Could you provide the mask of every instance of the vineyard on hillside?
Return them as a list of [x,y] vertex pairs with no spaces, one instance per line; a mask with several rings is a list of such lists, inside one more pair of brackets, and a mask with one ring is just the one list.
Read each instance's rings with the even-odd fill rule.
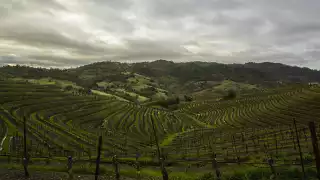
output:
[[186,113],[194,115],[198,120],[208,124],[214,125],[220,128],[224,127],[231,128],[237,128],[262,127],[271,126],[279,124],[292,124],[293,118],[295,118],[299,124],[307,124],[310,120],[315,121],[320,120],[319,112],[320,98],[320,89],[317,85],[309,86],[300,86],[295,86],[271,90],[257,94],[253,94],[252,96],[236,100],[218,102],[214,101],[207,101],[200,103],[193,103],[185,105],[180,111],[182,113]]
[[1,154],[6,154],[22,156],[23,150],[22,141],[24,120],[26,127],[28,153],[33,157],[65,157],[69,155],[75,156],[79,159],[88,159],[97,156],[97,139],[102,136],[102,159],[108,162],[113,155],[117,155],[123,163],[131,162],[138,156],[142,158],[146,166],[151,166],[157,163],[159,154],[164,158],[168,166],[177,167],[201,167],[210,166],[213,154],[219,163],[237,164],[241,163],[269,165],[264,163],[266,158],[276,157],[282,161],[278,164],[298,163],[299,152],[304,152],[303,160],[311,160],[310,166],[313,166],[311,135],[307,125],[313,120],[317,125],[320,119],[320,87],[313,85],[298,85],[261,92],[240,99],[223,101],[209,100],[202,102],[192,102],[187,104],[175,111],[167,111],[143,106],[133,103],[119,100],[111,97],[94,95],[89,91],[83,95],[64,91],[55,85],[37,85],[26,82],[6,81],[0,81],[0,146]]
[[[138,151],[142,151],[147,152],[152,150],[152,145],[154,141],[150,136],[152,128],[150,119],[154,119],[156,129],[159,139],[164,139],[166,135],[179,132],[183,129],[187,129],[200,126],[191,118],[181,120],[178,115],[160,110],[138,106],[133,103],[119,101],[115,99],[92,95],[80,96],[65,92],[54,86],[47,86],[24,83],[8,82],[1,82],[1,112],[2,126],[9,129],[8,136],[21,133],[23,118],[27,120],[28,134],[33,144],[40,145],[39,149],[51,148],[87,152],[95,149],[97,137],[102,134],[106,136],[104,146],[106,150],[111,153],[132,153]],[[3,147],[6,148],[5,144],[8,144],[10,138],[6,138]]]

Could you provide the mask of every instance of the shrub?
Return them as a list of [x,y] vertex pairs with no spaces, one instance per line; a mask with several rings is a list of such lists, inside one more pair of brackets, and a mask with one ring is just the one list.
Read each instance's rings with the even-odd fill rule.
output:
[[226,96],[225,95],[223,99],[228,100],[235,99],[237,97],[237,93],[235,89],[229,89]]
[[193,100],[194,99],[190,96],[184,95],[185,101],[189,102]]

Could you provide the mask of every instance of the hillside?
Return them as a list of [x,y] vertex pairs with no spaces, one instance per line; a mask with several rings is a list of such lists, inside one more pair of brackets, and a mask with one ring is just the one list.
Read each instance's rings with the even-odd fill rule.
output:
[[249,93],[262,91],[268,88],[283,86],[294,83],[299,83],[320,82],[320,72],[306,68],[293,67],[277,63],[268,63],[224,64],[204,62],[197,62],[175,63],[170,61],[160,60],[151,62],[135,63],[131,64],[115,62],[99,62],[70,69],[52,69],[36,68],[21,66],[6,66],[0,68],[0,76],[4,79],[36,80],[37,79],[42,82],[50,80],[55,82],[60,81],[56,85],[66,88],[65,82],[73,88],[67,87],[68,90],[82,88],[87,89],[91,89],[100,94],[110,95],[122,99],[137,103],[152,104],[164,104],[162,103],[149,103],[179,98],[181,102],[185,100],[185,96],[190,97],[194,100],[203,100],[209,97],[218,99],[226,95],[227,90],[232,88],[236,89],[239,95],[244,95]]
[[[125,64],[106,62],[99,65],[93,64],[69,70],[45,69],[38,69],[27,67],[1,67],[0,94],[0,153],[4,154],[0,161],[5,168],[22,167],[12,163],[8,165],[4,163],[10,161],[10,157],[21,157],[23,149],[22,137],[26,120],[27,150],[31,158],[29,169],[44,171],[66,172],[65,167],[60,165],[66,163],[66,156],[73,156],[76,160],[74,166],[75,172],[91,174],[95,171],[90,164],[97,156],[97,140],[102,138],[101,168],[104,175],[113,174],[113,168],[109,164],[113,163],[112,158],[116,154],[120,163],[122,176],[136,177],[134,166],[138,161],[143,167],[140,175],[146,177],[162,177],[159,168],[159,157],[163,157],[171,178],[194,180],[205,173],[212,172],[211,162],[213,154],[223,175],[230,174],[240,175],[230,169],[238,170],[239,165],[248,172],[260,173],[259,168],[270,169],[264,157],[275,157],[278,166],[285,167],[300,163],[295,138],[301,139],[299,146],[307,165],[314,166],[311,135],[307,128],[308,122],[313,121],[318,125],[320,121],[319,112],[320,86],[306,83],[317,81],[316,76],[319,71],[305,70],[308,72],[287,72],[293,76],[299,76],[301,80],[296,82],[289,78],[273,79],[268,76],[269,80],[254,84],[226,77],[214,81],[209,77],[198,79],[189,75],[188,79],[170,73],[168,62],[160,61],[156,68],[163,70],[162,74],[149,74],[136,68],[142,64]],[[234,99],[223,95],[231,89],[236,90],[239,95]],[[184,101],[179,99],[188,93],[195,99]],[[179,67],[190,66],[186,63],[172,65]],[[287,175],[291,173],[282,168],[281,173]],[[145,89],[152,91],[153,94],[143,94]],[[297,133],[293,133],[293,127],[297,128]],[[155,98],[155,94],[165,96]],[[295,171],[295,176],[299,176],[299,171]],[[154,63],[141,63],[150,66]],[[251,168],[252,164],[259,167]]]
[[[189,174],[195,177],[202,173],[212,171],[210,158],[214,151],[218,161],[225,164],[220,170],[227,174],[229,168],[234,168],[240,166],[235,163],[247,164],[257,164],[263,167],[269,167],[261,157],[274,153],[284,161],[278,161],[279,166],[284,166],[288,162],[296,162],[299,155],[294,149],[297,145],[291,142],[296,136],[291,130],[294,119],[296,121],[300,132],[297,136],[305,141],[299,143],[304,154],[309,154],[311,145],[310,133],[306,132],[306,126],[311,119],[316,122],[320,122],[319,116],[319,109],[320,87],[316,85],[294,85],[270,89],[234,100],[218,101],[209,98],[205,101],[186,103],[174,112],[144,106],[112,97],[95,95],[90,92],[72,92],[61,88],[53,83],[49,84],[42,80],[39,84],[29,81],[11,80],[0,81],[0,92],[1,98],[0,105],[0,148],[3,153],[13,152],[10,139],[14,137],[21,139],[23,128],[23,121],[26,120],[28,142],[27,140],[28,151],[33,159],[31,167],[40,169],[51,168],[60,163],[65,164],[67,154],[77,157],[76,167],[78,171],[93,172],[82,165],[97,156],[96,143],[99,136],[103,136],[102,161],[111,163],[111,156],[118,155],[122,167],[121,172],[133,171],[131,166],[138,152],[142,155],[140,162],[143,163],[143,175],[150,176],[159,176],[159,170],[153,167],[157,164],[157,143],[161,149],[161,156],[166,157],[166,166],[181,176],[187,167],[198,173]],[[15,145],[19,154],[23,150],[21,141],[17,141]],[[103,166],[105,172],[113,171],[109,166]],[[57,170],[63,172],[63,167]],[[43,165],[43,161],[50,162]]]

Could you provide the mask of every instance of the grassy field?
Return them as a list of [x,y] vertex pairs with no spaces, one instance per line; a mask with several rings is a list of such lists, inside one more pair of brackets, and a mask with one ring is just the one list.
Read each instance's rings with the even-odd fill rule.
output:
[[208,86],[212,86],[210,88],[206,88],[203,90],[193,93],[193,97],[194,96],[196,101],[204,101],[210,99],[219,99],[224,96],[229,89],[235,89],[238,93],[239,96],[242,96],[246,94],[250,94],[254,92],[258,92],[264,90],[255,85],[244,83],[235,82],[230,80],[223,80],[225,81],[221,81],[214,82],[216,81],[211,82],[207,82]]
[[[68,153],[72,153],[79,159],[87,159],[96,157],[97,142],[98,136],[103,136],[102,160],[111,162],[110,158],[116,154],[124,165],[135,161],[136,153],[142,154],[140,160],[146,168],[145,176],[160,176],[159,169],[150,167],[157,166],[157,140],[161,149],[161,155],[166,157],[166,162],[172,175],[186,179],[186,176],[195,178],[213,170],[210,164],[212,152],[216,153],[218,162],[229,162],[229,165],[221,164],[221,171],[228,175],[230,167],[239,168],[237,158],[244,164],[257,164],[267,162],[263,157],[276,156],[280,164],[296,161],[299,156],[296,146],[295,137],[305,139],[300,143],[306,160],[312,153],[312,148],[309,131],[305,131],[309,121],[320,122],[320,92],[319,86],[299,85],[276,89],[265,92],[260,92],[234,100],[220,101],[209,99],[205,101],[188,103],[176,111],[167,111],[139,105],[131,102],[120,100],[111,95],[96,93],[79,96],[63,90],[56,82],[42,80],[29,82],[13,80],[0,81],[0,131],[1,153],[13,153],[11,140],[13,136],[20,136],[23,131],[23,120],[26,119],[29,152],[34,155],[47,156],[55,152],[57,157],[61,157]],[[293,133],[293,119],[297,122],[298,134]],[[262,167],[269,167],[266,163]]]
[[[108,80],[102,81],[97,83],[98,86],[102,89],[103,89],[107,90],[108,94],[111,94],[128,100],[133,102],[137,101],[141,103],[143,103],[151,100],[152,98],[153,100],[160,99],[165,99],[168,97],[166,94],[167,91],[158,87],[160,86],[150,78],[136,73],[122,72],[122,75],[130,76],[125,79],[126,80],[112,82]],[[151,89],[147,90],[151,93],[147,94],[146,95],[145,90],[149,88]]]

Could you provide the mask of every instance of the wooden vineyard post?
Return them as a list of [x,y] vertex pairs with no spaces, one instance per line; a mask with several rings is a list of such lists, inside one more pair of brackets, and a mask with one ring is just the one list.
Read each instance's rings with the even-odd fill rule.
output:
[[150,148],[152,148],[152,140],[153,142],[152,136],[150,136]]
[[309,122],[309,127],[311,135],[313,150],[316,162],[317,174],[317,178],[320,180],[320,156],[319,152],[318,143],[316,132],[316,130],[314,122]]
[[68,156],[68,160],[67,164],[68,170],[69,179],[73,179],[73,174],[72,170],[73,162],[72,156]]
[[128,152],[127,145],[128,147],[127,141],[128,143],[128,137],[127,139],[128,136],[126,131],[125,136],[124,146],[125,152],[125,156],[129,155],[128,154]]
[[116,180],[119,180],[120,178],[119,169],[117,157],[115,154],[112,159],[113,165],[114,167]]
[[136,153],[136,164],[135,162],[136,170],[136,176],[137,180],[138,180],[142,179],[140,178],[141,174],[141,166],[139,160],[138,160],[140,156],[140,153]]
[[29,177],[29,174],[27,166],[28,166],[28,162],[29,158],[26,156],[28,155],[27,152],[27,144],[26,129],[26,119],[25,117],[23,118],[24,122],[24,153],[23,164],[25,173],[25,177]]
[[278,144],[277,135],[276,132],[274,136],[276,148],[276,155],[278,155]]
[[306,179],[306,176],[304,166],[303,158],[301,149],[299,137],[296,123],[296,121],[294,118],[294,125],[296,134],[296,138],[298,146],[300,158],[302,170],[303,172],[303,179]]
[[259,138],[256,134],[256,129],[253,129],[253,133],[252,136],[251,136],[254,147],[254,151],[256,155],[258,153],[257,146],[255,139],[259,140],[257,139]]
[[155,141],[157,149],[158,157],[159,162],[161,162],[160,159],[161,155],[159,146],[158,141],[158,139],[156,133],[154,122],[153,118],[151,117],[152,126],[154,134]]
[[247,156],[248,154],[248,145],[245,138],[245,132],[243,129],[241,134],[242,136],[242,143],[246,145],[244,145],[245,147],[245,152]]
[[8,149],[9,153],[8,158],[8,163],[11,163],[11,157],[12,155],[15,151],[15,146],[16,148],[15,143],[15,136],[14,136],[10,138],[8,145]]
[[268,165],[270,166],[271,172],[273,176],[273,180],[274,179],[276,175],[274,165],[273,167],[274,162],[272,158],[272,156],[269,160],[268,158]]
[[151,120],[154,133],[156,145],[157,146],[158,158],[160,165],[161,171],[163,178],[163,180],[168,180],[169,178],[168,179],[168,174],[165,167],[164,160],[165,159],[161,158],[161,154],[158,142],[158,138],[157,138],[154,122],[154,120],[151,116]]
[[[89,147],[87,152],[90,162],[91,162],[92,152],[91,154],[91,149]],[[90,164],[91,164],[92,163],[90,163]]]
[[160,156],[161,165],[161,169],[163,180],[169,180],[168,173],[165,167],[164,159],[161,157]]
[[[306,132],[306,128],[304,126],[303,131],[305,139],[305,143],[306,142],[308,141],[308,137]],[[308,142],[307,144],[308,149],[309,147]]]
[[100,162],[101,153],[102,143],[102,137],[100,134],[98,144],[98,153],[96,161],[96,167],[95,176],[95,180],[98,180],[99,173],[100,169],[99,170]]
[[290,126],[290,132],[291,134],[294,147],[294,150],[296,150],[296,144],[294,138],[294,134],[292,128]]
[[235,153],[238,165],[240,165],[240,157],[239,157],[237,149],[234,135],[232,136],[233,146],[233,153]]
[[212,167],[215,169],[217,180],[221,180],[221,172],[220,172],[216,158],[216,154],[214,152],[212,155]]

